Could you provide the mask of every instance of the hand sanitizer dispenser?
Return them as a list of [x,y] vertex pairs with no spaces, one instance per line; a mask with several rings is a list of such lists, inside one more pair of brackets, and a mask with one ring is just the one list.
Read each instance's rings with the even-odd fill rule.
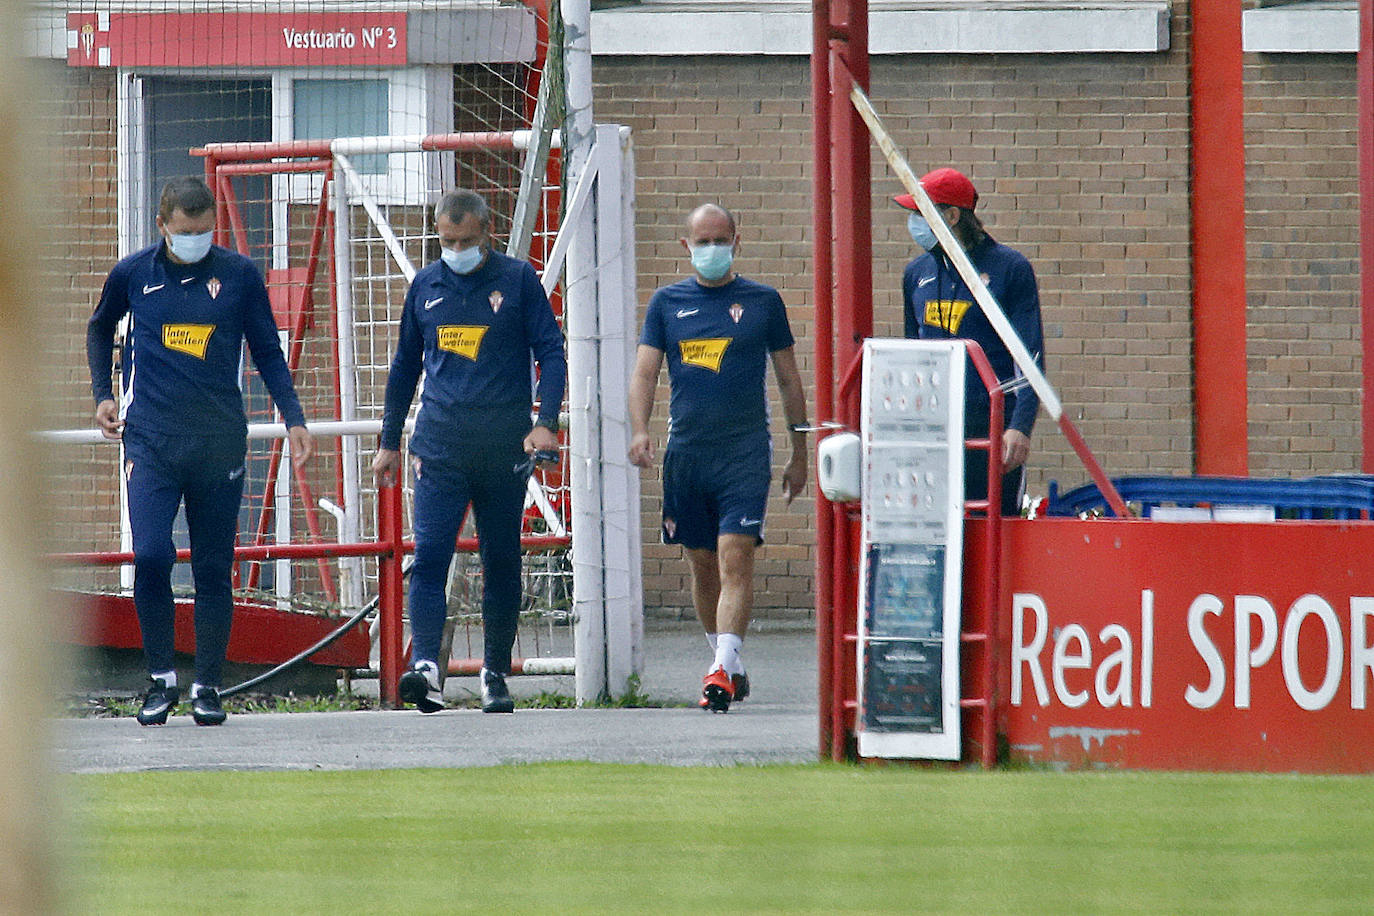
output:
[[862,452],[860,435],[850,432],[833,434],[822,441],[818,449],[818,482],[820,490],[829,501],[842,503],[860,501],[862,493]]

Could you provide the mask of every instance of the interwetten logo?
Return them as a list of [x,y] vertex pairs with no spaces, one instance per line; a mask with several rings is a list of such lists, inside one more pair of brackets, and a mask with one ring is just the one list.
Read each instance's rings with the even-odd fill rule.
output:
[[209,340],[215,329],[216,325],[192,324],[164,324],[162,328],[162,343],[167,349],[188,354],[204,361]]
[[956,334],[966,313],[973,304],[967,300],[936,300],[927,301],[925,311],[925,324],[939,327],[952,334]]
[[475,362],[478,357],[482,340],[489,327],[484,326],[442,325],[437,328],[437,342],[440,350],[451,352]]
[[732,338],[706,338],[681,341],[679,346],[683,364],[701,367],[719,373],[722,360],[725,352],[731,342]]

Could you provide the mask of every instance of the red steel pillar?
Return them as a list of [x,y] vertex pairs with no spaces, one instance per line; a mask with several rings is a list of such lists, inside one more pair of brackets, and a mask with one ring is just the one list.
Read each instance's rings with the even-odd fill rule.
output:
[[[847,406],[836,399],[836,369],[849,366],[872,331],[872,293],[870,136],[848,96],[853,84],[869,90],[867,0],[817,0],[813,4],[813,111],[817,206],[815,217],[818,415],[828,420],[846,416]],[[857,529],[843,507],[820,500],[818,504],[817,580],[818,602],[822,702],[821,754],[837,760],[847,756],[854,711],[856,648],[850,637],[856,630],[858,606]]]
[[390,552],[380,557],[378,614],[380,619],[379,652],[379,690],[383,707],[392,709],[400,708],[398,686],[404,651],[402,614],[404,598],[402,565],[404,553],[401,491],[399,483],[378,488],[378,523],[379,541],[389,546]]
[[1191,58],[1192,184],[1191,192],[1194,353],[1195,468],[1198,474],[1246,475],[1248,471],[1248,395],[1246,359],[1245,153],[1243,119],[1242,0],[1207,0],[1190,4],[1192,20]]

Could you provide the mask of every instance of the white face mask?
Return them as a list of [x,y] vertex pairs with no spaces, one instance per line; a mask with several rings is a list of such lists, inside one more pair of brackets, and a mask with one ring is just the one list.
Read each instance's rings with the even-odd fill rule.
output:
[[207,256],[212,245],[213,231],[193,234],[168,234],[167,242],[170,253],[178,260],[184,263],[197,263]]
[[483,258],[483,249],[481,245],[474,245],[464,249],[441,248],[441,257],[445,264],[456,273],[463,275],[469,274],[476,270]]

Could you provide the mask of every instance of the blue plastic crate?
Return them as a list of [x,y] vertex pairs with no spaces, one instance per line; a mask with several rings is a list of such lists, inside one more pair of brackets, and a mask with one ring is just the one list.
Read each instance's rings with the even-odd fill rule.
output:
[[[1158,506],[1271,506],[1277,518],[1300,519],[1367,519],[1374,510],[1374,475],[1330,475],[1300,479],[1270,479],[1227,477],[1126,477],[1114,479],[1113,483],[1126,503],[1138,507],[1142,516],[1148,518]],[[1086,512],[1114,515],[1097,485],[1092,482],[1060,494],[1057,482],[1051,481],[1047,516],[1074,517]]]

